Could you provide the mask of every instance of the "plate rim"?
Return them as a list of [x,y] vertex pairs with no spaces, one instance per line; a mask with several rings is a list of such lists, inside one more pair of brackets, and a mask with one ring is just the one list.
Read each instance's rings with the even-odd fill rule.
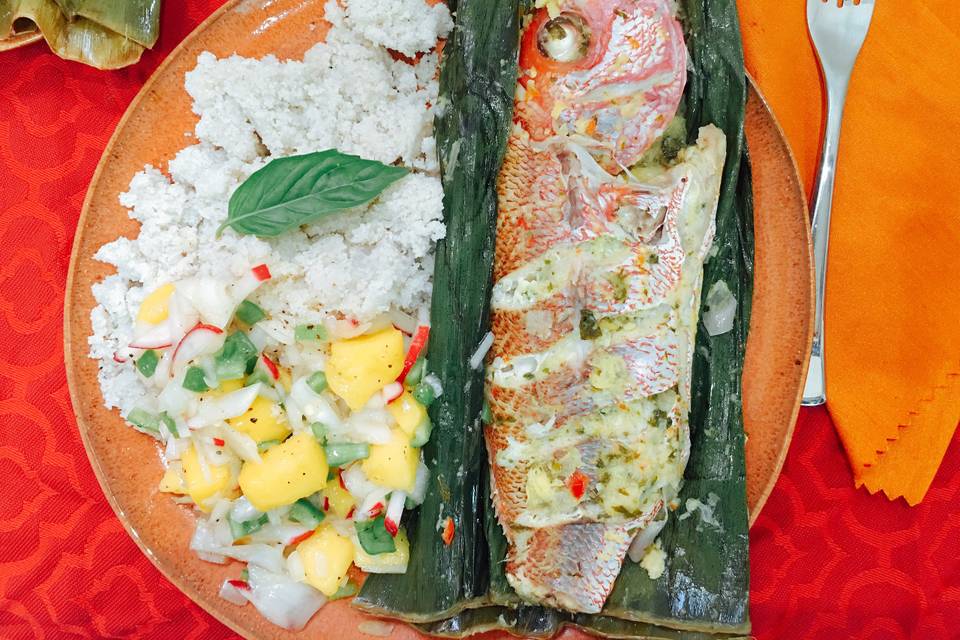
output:
[[[754,95],[768,115],[791,167],[791,182],[798,187],[806,224],[803,232],[806,248],[807,262],[810,267],[808,281],[811,304],[808,312],[807,334],[800,372],[800,380],[804,382],[808,373],[814,334],[815,304],[816,288],[815,284],[813,244],[810,226],[810,210],[795,154],[775,112],[761,90],[755,77],[746,69],[745,73],[748,83],[748,92],[752,91]],[[782,447],[774,464],[774,471],[749,514],[749,529],[753,527],[775,487],[780,476],[792,443],[802,403],[804,386],[801,382],[796,391],[793,408]],[[749,152],[749,141],[745,142]],[[743,138],[747,138],[745,129]]]
[[[228,0],[201,22],[173,48],[151,74],[128,105],[105,146],[89,182],[77,221],[72,244],[64,294],[63,341],[65,370],[71,405],[87,458],[103,494],[125,530],[142,552],[166,579],[207,613],[239,635],[248,640],[259,639],[252,630],[242,626],[229,617],[219,615],[207,596],[181,576],[168,571],[141,538],[110,488],[105,474],[88,435],[89,427],[86,420],[77,409],[81,400],[72,364],[75,359],[71,329],[73,290],[81,243],[79,239],[85,227],[95,190],[93,186],[98,183],[127,122],[140,104],[151,92],[158,79],[207,27],[249,0]],[[791,444],[800,408],[803,388],[801,383],[797,390],[793,409],[782,446],[767,484],[749,514],[749,526],[753,525],[777,482]],[[768,114],[791,165],[791,183],[802,186],[796,159],[780,124],[752,75],[746,71],[748,100],[751,92],[759,99],[764,111]],[[809,230],[809,210],[806,198],[801,197],[807,223],[804,230],[809,263],[812,269],[812,242]],[[809,363],[813,332],[811,320],[809,327],[801,379],[805,379]],[[814,290],[812,271],[809,280],[810,292]],[[744,143],[749,151],[749,144],[744,130]],[[812,320],[814,310],[811,304],[810,315]]]

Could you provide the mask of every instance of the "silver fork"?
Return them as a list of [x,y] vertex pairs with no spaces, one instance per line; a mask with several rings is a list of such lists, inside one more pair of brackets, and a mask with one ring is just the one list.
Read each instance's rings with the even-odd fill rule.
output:
[[803,395],[802,405],[814,406],[826,403],[825,387],[823,331],[824,297],[830,221],[841,123],[848,86],[855,62],[867,34],[874,9],[874,0],[807,0],[807,19],[809,32],[813,40],[827,89],[827,117],[824,138],[811,207],[816,283],[815,322],[810,364]]

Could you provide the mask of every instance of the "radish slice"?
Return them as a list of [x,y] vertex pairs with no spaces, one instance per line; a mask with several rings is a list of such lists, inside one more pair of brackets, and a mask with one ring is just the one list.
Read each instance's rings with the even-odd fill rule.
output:
[[230,286],[228,290],[230,295],[237,305],[251,294],[264,282],[272,278],[268,268],[265,264],[261,264],[254,267],[238,280]]
[[224,331],[218,327],[213,325],[198,323],[186,334],[177,346],[173,354],[171,373],[181,368],[185,364],[203,355],[215,353],[223,346],[225,339]]
[[258,364],[262,367],[273,380],[279,380],[279,370],[276,364],[265,354],[262,353]]
[[201,403],[196,415],[187,422],[191,428],[198,428],[220,422],[243,414],[252,404],[260,390],[261,382],[206,401]]
[[418,323],[416,318],[397,309],[391,309],[388,314],[393,326],[408,336],[412,336],[417,329]]
[[386,512],[385,521],[385,526],[388,532],[394,537],[397,535],[404,508],[406,497],[406,493],[399,491],[392,491]]
[[343,340],[353,338],[363,334],[371,327],[371,323],[359,323],[355,320],[343,319],[327,318],[326,325],[332,340]]
[[[368,520],[379,514],[383,507],[383,504],[386,500],[386,496],[389,490],[377,486],[374,490],[370,491],[362,501],[358,507],[354,517],[354,521],[361,521]],[[379,508],[376,507],[379,503]]]
[[418,359],[421,352],[426,345],[429,337],[430,327],[427,325],[421,325],[416,331],[404,360],[403,368],[396,381],[401,384]]
[[159,324],[145,327],[145,330],[136,337],[129,345],[130,348],[141,349],[161,349],[170,347],[173,343],[170,324],[166,321]]
[[403,385],[397,382],[393,382],[384,387],[382,391],[385,403],[389,403],[397,399],[402,395],[404,390]]
[[241,580],[225,580],[219,592],[220,597],[234,605],[242,606],[246,604],[248,600],[241,591],[250,591],[249,584]]

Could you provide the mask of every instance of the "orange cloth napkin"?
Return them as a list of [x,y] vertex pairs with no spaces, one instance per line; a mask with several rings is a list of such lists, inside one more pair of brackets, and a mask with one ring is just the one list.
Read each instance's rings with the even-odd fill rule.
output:
[[[953,0],[877,0],[872,25],[853,75],[844,118],[830,242],[825,323],[828,407],[849,458],[857,485],[915,504],[923,498],[934,477],[960,418],[960,144],[960,11]],[[806,27],[804,0],[739,0],[748,70],[754,75],[788,135],[809,193],[817,163],[823,114],[821,81]]]

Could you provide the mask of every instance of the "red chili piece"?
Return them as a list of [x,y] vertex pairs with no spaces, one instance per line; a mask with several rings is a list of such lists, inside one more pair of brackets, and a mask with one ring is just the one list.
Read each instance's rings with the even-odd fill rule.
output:
[[455,532],[455,525],[451,517],[448,517],[445,522],[444,528],[441,537],[445,545],[449,546],[452,542]]
[[429,326],[424,325],[418,327],[406,355],[403,368],[396,381],[402,384],[410,370],[414,365],[427,342],[430,330]]
[[567,481],[568,488],[575,499],[580,500],[583,496],[589,483],[589,478],[579,470],[575,470],[570,476]]
[[261,264],[252,268],[253,275],[260,281],[270,280],[272,276],[266,264]]

